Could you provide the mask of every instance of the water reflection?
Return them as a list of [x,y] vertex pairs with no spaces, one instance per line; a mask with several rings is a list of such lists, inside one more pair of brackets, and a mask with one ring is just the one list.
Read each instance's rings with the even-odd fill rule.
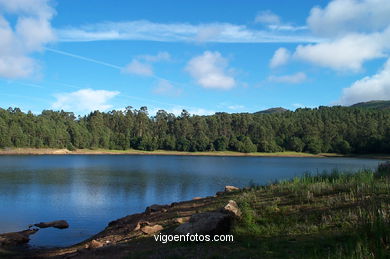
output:
[[128,214],[143,211],[145,207],[156,203],[163,204],[195,197],[212,195],[226,185],[244,186],[252,182],[264,184],[280,179],[290,178],[306,171],[312,172],[336,169],[355,171],[362,168],[375,168],[380,161],[376,160],[344,158],[265,158],[243,157],[200,157],[166,156],[114,156],[102,155],[74,156],[60,155],[58,156],[0,156],[0,232],[17,231],[25,228],[32,223],[64,219],[70,223],[70,228],[65,230],[45,229],[32,236],[31,244],[41,246],[63,246],[78,242],[103,229],[110,221]]

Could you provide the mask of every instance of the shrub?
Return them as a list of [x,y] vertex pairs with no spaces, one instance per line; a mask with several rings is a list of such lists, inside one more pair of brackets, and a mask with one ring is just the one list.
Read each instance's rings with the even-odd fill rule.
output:
[[376,172],[376,176],[380,177],[389,176],[390,176],[390,161],[385,162],[380,164],[379,165]]

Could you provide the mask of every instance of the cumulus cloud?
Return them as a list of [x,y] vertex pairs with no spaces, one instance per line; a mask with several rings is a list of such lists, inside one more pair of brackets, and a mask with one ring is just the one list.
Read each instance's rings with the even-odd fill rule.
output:
[[388,59],[382,70],[376,74],[372,76],[367,76],[362,79],[355,82],[348,88],[343,89],[343,93],[341,99],[340,97],[339,103],[345,105],[350,105],[355,103],[360,102],[375,100],[390,100],[390,59]]
[[236,82],[234,78],[227,72],[228,66],[228,60],[226,59],[218,52],[205,51],[202,55],[193,58],[189,61],[187,65],[186,70],[196,81],[200,85],[205,88],[220,89],[226,90],[231,88],[235,86]]
[[339,36],[346,33],[355,32],[355,33],[362,32],[383,31],[389,24],[390,1],[386,0],[332,0],[325,8],[313,7],[307,20],[308,25],[312,31],[319,35],[326,36]]
[[[55,13],[54,9],[49,4],[49,0],[0,0],[0,77],[13,78],[27,77],[33,75],[39,67],[34,59],[28,55],[38,51],[42,51],[46,44],[55,40],[55,35],[50,23],[51,19]],[[16,22],[13,28],[10,22],[5,18],[5,14],[9,17],[16,16]]]
[[384,51],[388,48],[387,43],[387,37],[390,36],[390,29],[384,33],[362,34],[349,34],[341,38],[328,42],[311,45],[299,45],[294,54],[294,58],[302,60],[321,66],[330,68],[337,71],[349,70],[355,72],[361,70],[362,64],[366,61],[384,56]]
[[149,64],[143,63],[135,59],[133,59],[130,63],[123,68],[122,71],[124,73],[139,75],[144,76],[151,76],[154,74],[153,71],[152,66]]
[[306,74],[302,72],[299,72],[291,75],[277,76],[271,76],[267,79],[272,82],[283,83],[296,84],[304,82],[307,78]]
[[177,88],[172,85],[169,81],[164,79],[160,79],[157,84],[157,85],[153,90],[153,91],[155,94],[171,96],[175,97],[180,95],[182,93],[182,89]]
[[275,68],[282,65],[286,64],[290,58],[291,54],[290,53],[287,49],[283,48],[280,48],[276,50],[270,62],[270,66],[271,68]]
[[107,103],[107,102],[120,93],[118,91],[96,90],[91,89],[83,89],[73,92],[56,94],[55,96],[57,100],[51,105],[53,109],[71,110],[77,112],[88,112],[97,110],[104,111],[112,108],[112,105]]
[[345,71],[360,72],[365,61],[387,56],[390,45],[390,26],[388,15],[390,12],[390,2],[386,0],[332,0],[325,8],[315,7],[311,10],[310,15],[307,20],[308,25],[312,32],[327,39],[320,43],[305,45],[300,45],[297,47],[293,57],[313,64],[339,71]]

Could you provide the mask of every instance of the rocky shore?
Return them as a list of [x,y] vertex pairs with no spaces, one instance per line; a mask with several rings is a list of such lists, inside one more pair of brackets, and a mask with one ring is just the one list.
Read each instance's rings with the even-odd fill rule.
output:
[[[146,208],[143,213],[129,215],[109,223],[107,227],[101,232],[90,238],[80,243],[70,247],[54,249],[33,249],[20,251],[11,249],[7,250],[10,244],[14,245],[28,242],[30,235],[36,233],[37,229],[28,230],[0,235],[0,248],[8,252],[8,257],[23,258],[105,258],[109,255],[114,254],[119,257],[128,255],[130,251],[136,247],[139,249],[146,249],[159,244],[153,239],[152,246],[149,246],[154,234],[160,233],[169,234],[221,234],[228,233],[232,222],[240,217],[241,213],[235,201],[231,200],[231,196],[240,189],[232,186],[226,186],[224,191],[216,193],[217,195],[204,198],[200,197],[196,197],[191,201],[176,202],[166,205],[152,205]],[[34,224],[34,226],[43,227],[65,227],[66,222],[58,221]],[[4,240],[8,237],[10,242],[1,242],[2,235]]]

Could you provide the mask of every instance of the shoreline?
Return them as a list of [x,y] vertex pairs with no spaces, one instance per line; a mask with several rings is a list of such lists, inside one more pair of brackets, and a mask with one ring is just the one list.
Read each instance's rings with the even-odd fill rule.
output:
[[287,151],[283,152],[267,153],[263,152],[245,153],[230,151],[217,151],[195,152],[175,151],[159,150],[151,151],[133,150],[135,149],[121,150],[95,149],[79,149],[72,151],[67,149],[35,148],[8,148],[4,149],[0,149],[0,156],[5,155],[163,155],[167,156],[171,155],[178,156],[205,156],[240,157],[309,157],[316,158],[339,157],[359,158],[380,159],[390,159],[390,154],[344,154],[328,153],[312,154],[308,153]]

